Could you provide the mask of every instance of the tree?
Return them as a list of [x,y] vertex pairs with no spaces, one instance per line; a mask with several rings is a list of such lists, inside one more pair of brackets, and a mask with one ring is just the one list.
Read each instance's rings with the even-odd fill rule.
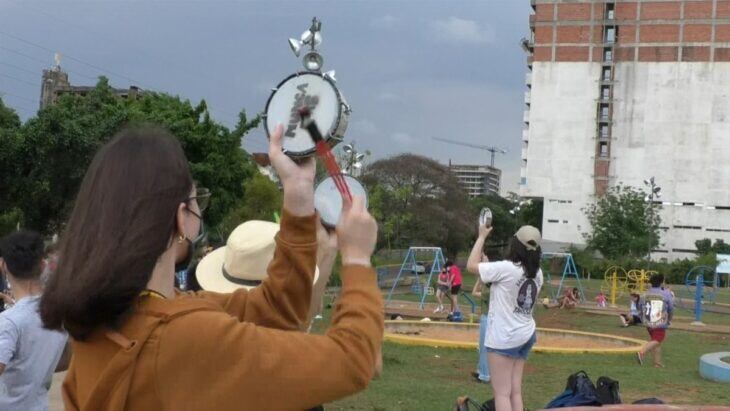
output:
[[412,245],[427,246],[441,246],[452,256],[466,247],[476,231],[476,216],[469,205],[467,196],[452,173],[444,166],[429,158],[410,154],[402,154],[375,162],[368,166],[363,174],[362,180],[368,190],[370,210],[379,223],[379,249],[385,246],[404,248]]
[[605,195],[597,199],[595,203],[588,206],[584,211],[592,227],[592,232],[584,234],[590,248],[599,251],[606,257],[611,259],[622,258],[634,258],[647,256],[650,248],[655,248],[659,243],[659,231],[660,219],[657,205],[645,201],[646,193],[639,189],[623,185],[619,185],[610,188]]
[[15,150],[17,143],[18,130],[21,124],[20,119],[15,111],[5,105],[0,97],[0,238],[14,229],[20,224],[23,225],[23,219],[22,212],[16,208],[12,207],[10,195],[9,196],[12,185],[11,179],[7,177],[14,173],[14,166],[12,162],[12,154]]
[[249,220],[255,220],[274,221],[274,213],[279,212],[282,206],[282,194],[277,185],[264,175],[257,173],[250,179],[245,184],[244,190],[246,194],[240,206],[232,210],[223,220],[220,226],[221,232],[221,240],[224,241],[237,226],[242,223]]
[[260,123],[258,117],[250,121],[241,112],[237,128],[232,132],[211,118],[204,100],[194,107],[189,101],[165,94],[147,92],[133,99],[121,99],[116,96],[105,78],[101,77],[96,87],[84,96],[64,95],[54,104],[45,108],[13,132],[14,137],[1,136],[4,148],[6,140],[13,142],[0,163],[7,162],[10,166],[1,169],[0,181],[6,182],[8,204],[0,202],[0,213],[16,208],[22,210],[27,227],[43,232],[58,232],[69,213],[85,171],[97,150],[125,125],[154,124],[166,128],[179,139],[189,162],[192,174],[198,185],[209,188],[213,195],[205,218],[208,226],[216,226],[244,197],[244,183],[257,172],[253,162],[240,146],[240,138]]
[[730,254],[730,244],[725,243],[723,239],[716,239],[714,245],[709,237],[701,240],[698,240],[694,243],[700,256],[711,254]]

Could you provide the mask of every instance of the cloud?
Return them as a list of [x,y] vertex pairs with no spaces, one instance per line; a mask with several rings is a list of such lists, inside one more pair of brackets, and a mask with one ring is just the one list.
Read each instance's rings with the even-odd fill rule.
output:
[[366,119],[362,119],[356,121],[352,123],[352,127],[351,128],[354,134],[359,134],[367,136],[373,136],[379,134],[379,129],[377,125],[371,121]]
[[391,140],[401,145],[403,145],[407,146],[412,144],[415,143],[415,139],[407,133],[401,132],[396,132],[391,135]]
[[431,26],[438,38],[447,41],[459,43],[479,44],[492,43],[495,39],[495,33],[493,28],[488,26],[483,28],[475,21],[452,16],[447,19],[435,21]]
[[380,100],[387,101],[398,101],[402,100],[400,96],[396,94],[391,92],[384,91],[379,94],[378,94],[377,98]]
[[391,29],[397,26],[400,21],[399,18],[389,14],[371,20],[370,25],[372,28],[381,29]]

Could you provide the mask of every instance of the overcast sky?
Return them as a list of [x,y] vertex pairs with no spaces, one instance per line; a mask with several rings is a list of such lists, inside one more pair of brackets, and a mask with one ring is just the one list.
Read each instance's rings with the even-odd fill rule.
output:
[[[487,164],[489,152],[433,141],[434,136],[507,148],[508,154],[497,158],[496,165],[503,169],[503,192],[518,190],[525,71],[525,56],[517,42],[528,33],[529,0],[360,1],[348,0],[316,1],[134,1],[124,0],[66,1],[0,0],[0,92],[7,104],[16,108],[24,119],[33,114],[38,104],[41,70],[53,64],[53,50],[62,53],[62,67],[69,72],[72,85],[90,85],[98,74],[106,75],[117,88],[131,85],[178,94],[195,102],[205,97],[217,120],[232,126],[241,107],[251,113],[261,112],[273,86],[302,67],[287,46],[287,37],[298,37],[315,15],[323,21],[321,50],[325,60],[325,70],[337,70],[338,85],[353,109],[346,140],[355,140],[359,149],[371,149],[374,159],[405,152],[431,156],[443,163]],[[244,145],[249,151],[264,151],[265,133],[260,129],[247,136]]]

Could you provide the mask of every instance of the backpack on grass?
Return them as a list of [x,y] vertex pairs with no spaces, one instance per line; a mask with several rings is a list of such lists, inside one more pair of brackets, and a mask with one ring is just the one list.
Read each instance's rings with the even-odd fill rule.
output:
[[601,405],[597,395],[597,391],[595,386],[585,371],[579,371],[569,376],[567,382],[565,390],[551,401],[545,408],[561,408],[577,406],[584,406]]
[[602,376],[597,379],[596,384],[596,389],[597,397],[600,403],[604,405],[613,404],[622,404],[619,392],[619,382],[608,377]]

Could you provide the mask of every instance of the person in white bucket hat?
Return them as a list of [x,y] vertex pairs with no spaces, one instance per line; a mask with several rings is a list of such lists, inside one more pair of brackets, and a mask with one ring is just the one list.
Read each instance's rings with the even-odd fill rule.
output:
[[[256,220],[251,220],[243,223],[236,227],[227,239],[226,246],[218,248],[207,255],[199,262],[195,275],[203,290],[221,293],[230,293],[242,288],[249,290],[258,286],[268,277],[267,268],[273,259],[276,246],[275,237],[280,228],[279,224],[271,222]],[[319,279],[319,269],[315,267],[314,284]]]

